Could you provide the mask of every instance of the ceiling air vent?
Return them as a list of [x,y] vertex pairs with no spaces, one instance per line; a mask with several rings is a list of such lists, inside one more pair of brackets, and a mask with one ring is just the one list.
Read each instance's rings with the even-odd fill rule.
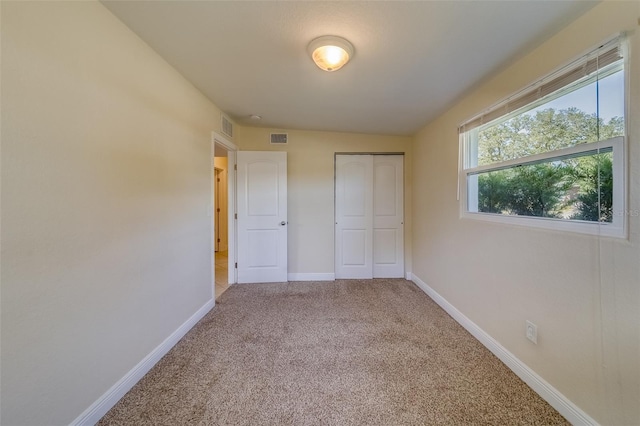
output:
[[230,138],[233,138],[233,124],[228,117],[226,117],[223,113],[221,116],[221,132],[226,136]]
[[287,144],[288,142],[288,134],[286,133],[271,133],[270,138],[270,143],[273,144]]

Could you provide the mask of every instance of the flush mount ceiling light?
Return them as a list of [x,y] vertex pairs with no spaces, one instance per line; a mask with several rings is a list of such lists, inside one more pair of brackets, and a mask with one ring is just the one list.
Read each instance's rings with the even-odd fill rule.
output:
[[354,51],[353,45],[345,39],[337,36],[323,36],[312,40],[308,47],[308,51],[316,65],[321,69],[325,71],[332,72],[338,70],[342,67],[353,57]]

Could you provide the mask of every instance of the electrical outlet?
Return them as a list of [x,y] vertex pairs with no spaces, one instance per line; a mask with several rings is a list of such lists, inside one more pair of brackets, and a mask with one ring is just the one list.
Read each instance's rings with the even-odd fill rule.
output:
[[526,323],[526,335],[527,339],[528,339],[535,344],[537,344],[537,326],[531,322],[527,320]]

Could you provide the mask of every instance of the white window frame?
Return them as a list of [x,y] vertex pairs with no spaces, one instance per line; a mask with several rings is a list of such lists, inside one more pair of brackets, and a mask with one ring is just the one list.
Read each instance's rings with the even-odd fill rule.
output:
[[[466,168],[469,155],[469,132],[460,135],[461,148],[465,154],[459,178],[461,194],[461,218],[513,225],[517,225],[545,229],[619,238],[626,238],[626,181],[625,152],[626,146],[624,137],[620,136],[605,140],[584,144],[580,144],[572,147],[487,165]],[[476,176],[480,173],[511,168],[519,165],[523,165],[590,152],[596,154],[600,151],[612,150],[613,181],[612,222],[596,222],[555,218],[514,215],[469,211],[468,205],[469,193],[469,176]]]
[[[628,179],[627,161],[628,149],[625,136],[622,136],[549,152],[481,166],[477,166],[477,144],[469,142],[472,137],[476,138],[480,129],[477,125],[466,132],[461,130],[459,136],[458,193],[461,219],[475,220],[550,230],[571,232],[606,237],[628,239],[627,185]],[[613,154],[613,179],[612,222],[597,222],[557,218],[513,215],[468,211],[469,195],[468,188],[469,176],[488,171],[508,168],[560,157],[568,156],[598,150],[611,150]],[[629,94],[630,80],[628,46],[624,34],[618,34],[594,49],[575,59],[538,81],[506,98],[459,127],[463,130],[467,124],[489,116],[491,111],[496,111],[524,92],[541,85],[554,78],[572,64],[590,57],[600,49],[607,49],[618,44],[622,58],[622,68],[624,72],[624,113],[625,129],[628,129],[629,119]],[[515,111],[511,114],[504,115],[498,120],[503,121],[519,113]],[[534,108],[545,101],[542,98],[529,104]],[[485,122],[491,124],[493,120]],[[607,71],[613,71],[612,67]]]

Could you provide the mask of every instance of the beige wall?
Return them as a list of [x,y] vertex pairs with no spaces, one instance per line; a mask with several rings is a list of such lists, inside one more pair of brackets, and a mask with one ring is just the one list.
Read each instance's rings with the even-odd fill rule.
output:
[[1,422],[7,425],[59,425],[71,422],[212,298],[210,191],[210,131],[219,129],[220,111],[98,2],[8,2],[2,1],[2,183]]
[[[415,274],[593,418],[604,424],[640,424],[640,232],[640,112],[640,2],[603,2],[535,50],[484,84],[416,135],[413,156],[413,173],[414,201],[413,269]],[[472,116],[622,30],[630,30],[631,62],[628,69],[631,84],[628,116],[630,197],[629,240],[616,240],[460,219],[459,204],[456,200],[458,150],[457,125]],[[525,319],[538,325],[538,344],[534,345],[525,339]]]
[[[410,249],[411,225],[411,138],[407,137],[289,130],[240,127],[237,133],[237,142],[241,150],[271,150],[286,151],[288,156],[288,273],[293,274],[334,274],[334,152],[405,152],[405,160],[405,259],[407,271],[411,271],[411,253]],[[269,145],[271,131],[288,133],[290,142],[286,145]]]
[[[2,181],[1,424],[65,424],[71,422],[211,298],[210,131],[218,130],[220,111],[99,3],[74,2],[0,3],[2,31],[1,96]],[[637,27],[639,3],[606,3],[598,6],[548,42],[475,91],[447,113],[421,131],[412,147],[411,138],[289,130],[288,156],[289,186],[289,273],[334,273],[333,164],[335,152],[406,152],[406,266],[585,411],[602,423],[639,424],[640,342],[640,218],[631,216],[629,242],[460,220],[456,198],[457,124],[617,31],[631,28],[632,78],[629,119],[631,212],[640,211],[640,38]],[[284,149],[268,145],[269,129],[237,127],[236,143],[244,150]],[[534,347],[524,338],[525,318],[539,326],[539,343]]]

